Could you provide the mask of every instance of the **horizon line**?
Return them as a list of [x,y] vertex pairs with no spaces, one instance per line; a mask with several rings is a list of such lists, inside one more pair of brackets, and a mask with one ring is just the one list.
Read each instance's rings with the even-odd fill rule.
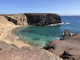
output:
[[[80,16],[80,14],[62,14],[54,13],[52,14],[57,14],[61,16]],[[21,13],[12,13],[4,14],[6,13],[1,13],[0,15],[10,15],[19,14]]]

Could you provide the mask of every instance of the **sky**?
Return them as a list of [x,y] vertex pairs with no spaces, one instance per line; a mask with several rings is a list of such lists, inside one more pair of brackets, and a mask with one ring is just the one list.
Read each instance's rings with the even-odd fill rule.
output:
[[12,14],[25,13],[56,13],[60,15],[80,15],[80,0],[0,0],[0,14]]

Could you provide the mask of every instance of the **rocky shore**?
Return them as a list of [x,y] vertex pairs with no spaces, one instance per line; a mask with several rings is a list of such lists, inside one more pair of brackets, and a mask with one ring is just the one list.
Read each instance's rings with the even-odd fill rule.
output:
[[21,26],[26,25],[32,25],[39,26],[43,26],[51,24],[61,23],[61,19],[59,15],[51,13],[23,13],[14,15],[6,16],[8,15],[4,16],[9,20],[7,21],[10,21],[17,25],[23,25]]
[[64,31],[68,31],[64,33],[66,33],[64,37],[63,36],[63,40],[61,37],[61,40],[53,40],[44,47],[45,49],[60,57],[64,59],[65,60],[80,60],[80,34],[76,34],[72,36],[71,35],[69,31],[67,30]]
[[9,44],[13,44],[19,46],[17,47],[27,46],[28,44],[23,43],[25,42],[19,41],[18,42],[18,37],[14,35],[11,33],[13,29],[20,27],[22,27],[20,25],[16,25],[13,23],[8,21],[4,16],[0,16],[0,41],[3,41]]
[[60,15],[59,17],[57,14],[38,14],[40,13],[36,14],[26,13],[20,13],[22,14],[10,15],[6,15],[0,16],[0,60],[80,60],[80,52],[79,54],[80,48],[80,34],[76,34],[72,36],[68,30],[65,30],[64,35],[66,35],[62,37],[61,40],[53,40],[44,47],[44,49],[40,48],[35,48],[24,42],[20,40],[19,41],[19,37],[13,34],[12,35],[12,30],[16,28],[17,28],[29,25],[44,26],[50,24],[60,23],[61,21]]
[[[34,48],[26,43],[20,40],[19,41],[19,37],[13,34],[12,35],[12,31],[13,29],[21,27],[26,26],[28,25],[26,21],[28,20],[24,20],[27,18],[24,19],[25,15],[21,14],[23,15],[18,14],[20,15],[11,15],[10,17],[10,15],[6,15],[0,16],[0,60],[63,60],[61,58],[44,49],[36,48]],[[16,17],[14,18],[13,16],[14,16]]]

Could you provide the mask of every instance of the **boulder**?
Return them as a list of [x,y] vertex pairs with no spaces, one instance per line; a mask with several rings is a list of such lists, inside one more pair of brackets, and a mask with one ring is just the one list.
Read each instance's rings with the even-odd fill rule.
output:
[[71,37],[71,35],[70,31],[66,29],[64,32],[63,37],[62,35],[60,39],[62,39],[60,40],[66,39],[70,37]]
[[70,31],[66,29],[64,32],[64,36],[71,36],[71,35]]

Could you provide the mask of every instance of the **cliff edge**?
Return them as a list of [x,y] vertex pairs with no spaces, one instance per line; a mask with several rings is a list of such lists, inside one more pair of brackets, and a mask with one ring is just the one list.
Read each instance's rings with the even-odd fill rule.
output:
[[42,26],[52,24],[61,23],[61,19],[59,15],[51,13],[25,13],[25,16],[26,14],[28,24],[31,25]]
[[27,25],[32,25],[39,26],[43,26],[51,24],[61,23],[61,19],[59,15],[51,13],[20,13],[22,14],[18,14],[10,16],[5,16],[8,20],[13,22],[14,23],[18,25],[24,25],[22,26]]

